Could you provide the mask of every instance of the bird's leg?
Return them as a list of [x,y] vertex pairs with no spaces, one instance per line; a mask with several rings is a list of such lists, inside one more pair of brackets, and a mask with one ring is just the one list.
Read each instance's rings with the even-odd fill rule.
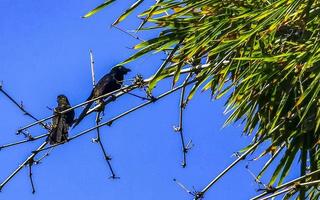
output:
[[[104,158],[106,161],[112,175],[111,178],[115,179],[117,178],[112,167],[111,162],[111,157],[107,155],[106,151],[103,144],[102,143],[100,134],[100,130],[99,127],[95,130],[97,130],[97,136],[93,141],[99,144],[100,147],[104,156]],[[102,112],[98,112],[96,118],[96,125],[99,125],[101,119],[100,117],[100,113]]]

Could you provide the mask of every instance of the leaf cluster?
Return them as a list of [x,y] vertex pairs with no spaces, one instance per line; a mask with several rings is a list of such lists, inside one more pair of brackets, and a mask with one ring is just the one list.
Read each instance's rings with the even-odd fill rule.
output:
[[[269,145],[260,156],[273,155],[260,172],[259,178],[263,173],[277,157],[281,157],[277,167],[274,171],[269,184],[274,184],[277,180],[280,185],[289,172],[295,158],[299,157],[301,175],[319,169],[320,165],[319,157],[320,131],[320,34],[320,1],[314,0],[198,0],[158,0],[155,4],[138,16],[143,20],[137,31],[145,31],[158,30],[161,34],[157,37],[141,43],[135,46],[138,52],[126,60],[122,64],[128,63],[148,53],[165,51],[169,54],[167,58],[154,76],[149,87],[150,91],[161,80],[169,74],[174,72],[173,85],[180,79],[180,72],[186,66],[195,68],[196,80],[188,96],[189,101],[198,90],[210,90],[213,98],[217,99],[227,95],[226,110],[229,116],[225,125],[240,121],[244,124],[244,133],[248,135],[254,134],[256,141],[269,141]],[[299,190],[299,198],[319,199],[320,193],[316,187]],[[120,22],[144,1],[138,0],[122,15],[114,23]],[[85,16],[89,16],[111,1],[106,2]],[[320,177],[311,177],[312,181]]]

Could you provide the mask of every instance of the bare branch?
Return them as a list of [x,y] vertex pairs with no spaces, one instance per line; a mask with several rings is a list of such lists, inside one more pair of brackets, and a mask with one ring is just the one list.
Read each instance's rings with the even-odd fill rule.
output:
[[36,152],[32,153],[16,170],[3,181],[0,185],[0,192],[4,186],[20,171],[23,167],[29,164],[30,160],[31,160],[36,156],[39,151],[45,147],[45,146],[49,143],[46,141],[37,148]]
[[131,33],[126,30],[123,29],[116,25],[112,25],[110,26],[114,27],[124,33],[127,34],[135,39],[139,40],[139,41],[143,42],[146,41],[137,36]]
[[281,191],[276,192],[273,194],[266,197],[259,199],[262,200],[267,200],[271,198],[275,197],[284,193],[290,192],[295,189],[295,186],[290,186],[292,187],[289,187]]
[[[182,167],[185,168],[187,164],[186,155],[188,152],[190,148],[189,146],[186,146],[184,137],[183,132],[183,112],[185,108],[186,104],[185,100],[184,102],[185,91],[186,87],[183,87],[181,91],[180,102],[180,106],[179,121],[179,125],[175,130],[179,132],[181,142],[182,146],[183,159],[182,163]],[[189,73],[187,77],[183,83],[183,85],[185,85],[191,77],[192,73]]]
[[268,196],[264,197],[258,200],[267,200],[280,195],[284,193],[296,191],[300,189],[302,187],[306,187],[320,184],[320,180],[315,180],[317,181],[312,181],[304,183],[301,183],[297,182],[293,184],[295,185],[290,186],[287,188],[280,191],[274,193]]
[[34,162],[31,158],[31,161],[30,159],[28,164],[29,170],[29,177],[32,188],[32,192],[34,195],[35,191],[35,188],[32,175],[33,175],[32,172],[33,161]]
[[[10,101],[14,103],[14,105],[16,105],[23,113],[23,114],[28,116],[33,119],[37,121],[40,121],[23,107],[22,103],[20,104],[10,96],[7,92],[3,90],[3,86],[1,84],[0,90]],[[50,127],[46,124],[42,122],[39,122],[45,129],[50,130]],[[21,133],[21,131],[18,131],[18,133]]]
[[185,191],[189,194],[193,196],[195,195],[195,193],[187,188],[187,187],[180,182],[176,179],[173,179],[174,182],[178,185]]
[[43,156],[36,160],[34,158],[34,163],[36,164],[40,164],[42,160],[46,157],[50,155],[51,151],[55,148],[50,148],[52,149],[48,149],[50,150],[43,155]]
[[[177,91],[184,87],[185,86],[193,83],[197,80],[194,80],[190,81],[184,85],[181,85],[172,89],[171,90],[164,93],[155,98],[155,100],[150,100],[135,107],[129,110],[124,112],[108,121],[100,124],[88,129],[81,132],[68,139],[68,142],[73,140],[94,130],[97,128],[105,126],[111,126],[113,122],[133,112],[150,104],[154,102],[157,100],[161,99],[172,93]],[[58,146],[64,144],[65,142],[61,143],[57,143],[50,146],[46,148],[39,150],[34,151],[34,152],[38,152],[43,151],[52,147]]]
[[[59,114],[64,114],[70,111],[83,106],[89,103],[108,97],[113,96],[117,98],[127,93],[128,92],[140,87],[147,85],[153,78],[153,76],[149,78],[144,80],[143,81],[142,85],[133,84],[128,86],[122,87],[122,88],[106,94],[102,95],[98,97],[81,103],[76,105],[57,114],[52,115],[25,126],[19,129],[18,132],[26,129],[31,127],[48,120],[58,115]],[[204,65],[200,65],[196,67],[192,67],[185,69],[181,70],[181,74],[193,72],[198,70],[202,68],[206,68],[210,67],[210,64],[206,64]],[[166,78],[174,76],[174,72],[170,74],[166,77]],[[88,113],[90,112],[89,110]]]
[[[276,187],[271,191],[267,191],[257,196],[250,199],[251,200],[255,200],[259,199],[264,196],[266,195],[277,191],[290,186],[296,184],[300,182],[300,181],[317,174],[320,174],[320,169],[309,173],[305,175],[295,179],[289,182],[288,182]],[[302,185],[304,185],[304,183],[299,184]]]
[[270,165],[282,150],[285,146],[285,143],[283,143],[283,145],[282,143],[280,147],[267,162],[260,171],[260,173],[258,175],[259,178],[262,174]]
[[[97,134],[97,138],[93,139],[93,141],[98,143],[101,149],[108,166],[112,175],[111,178],[114,179],[118,178],[115,174],[111,164],[111,157],[108,156],[106,152],[105,148],[101,140],[100,129],[99,127],[96,128]],[[98,126],[100,122],[101,118],[100,117],[101,112],[98,112],[96,118],[96,125]]]
[[197,200],[203,198],[204,194],[222,177],[237,164],[242,160],[246,158],[245,157],[253,151],[255,150],[255,149],[263,140],[260,141],[255,143],[245,152],[240,156],[230,165],[225,169],[209,183],[203,190],[196,195],[194,199]]
[[90,56],[91,70],[92,79],[93,89],[95,86],[95,77],[94,66],[94,62],[93,53],[91,49],[89,51]]
[[49,133],[45,133],[47,134],[38,135],[40,136],[31,137],[27,139],[12,143],[8,144],[7,144],[0,146],[0,150],[2,150],[2,149],[14,146],[25,143],[37,140],[41,138],[45,137],[49,135]]

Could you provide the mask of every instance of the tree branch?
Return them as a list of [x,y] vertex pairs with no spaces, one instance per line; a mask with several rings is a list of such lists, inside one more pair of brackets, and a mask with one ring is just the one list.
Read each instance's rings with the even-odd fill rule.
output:
[[19,167],[10,175],[0,184],[0,192],[4,186],[20,171],[23,167],[29,164],[30,160],[31,160],[36,156],[39,151],[45,147],[48,143],[47,141],[46,141],[37,148],[36,152],[33,152]]
[[[191,81],[190,81],[184,85],[181,85],[170,90],[156,97],[152,100],[150,100],[131,109],[122,113],[108,121],[100,124],[88,129],[81,132],[77,134],[72,137],[68,138],[68,142],[73,140],[94,130],[97,128],[105,126],[111,126],[113,122],[133,112],[150,104],[169,95],[170,94],[179,90],[185,86],[191,84],[195,82],[197,80],[193,80]],[[61,143],[57,143],[50,146],[46,148],[39,150],[34,151],[34,153],[37,152],[43,151],[52,147],[58,146],[64,144],[65,142]]]
[[27,139],[12,143],[7,144],[0,146],[0,150],[2,150],[2,149],[14,146],[25,143],[37,140],[41,138],[45,137],[49,135],[49,133],[45,133],[47,134],[43,134],[38,136],[32,137]]
[[29,177],[32,188],[32,192],[34,195],[35,191],[35,188],[32,175],[33,175],[32,172],[32,167],[34,162],[31,158],[31,161],[30,159],[28,164],[29,170]]
[[[117,98],[127,93],[128,92],[140,87],[145,86],[153,79],[153,75],[149,78],[142,81],[141,85],[134,84],[127,86],[121,88],[112,92],[102,95],[98,97],[81,103],[76,105],[57,114],[52,115],[25,126],[19,129],[18,132],[26,129],[31,127],[48,120],[58,115],[59,114],[64,114],[70,111],[83,106],[89,103],[108,97],[113,96]],[[200,65],[196,67],[192,67],[181,70],[181,74],[193,72],[197,71],[197,70],[210,67],[210,62],[209,64],[201,65]],[[170,74],[166,77],[166,78],[174,76],[174,72]],[[127,92],[122,92],[125,91]],[[89,110],[88,113],[90,112]]]
[[95,77],[94,66],[94,62],[93,53],[91,49],[89,51],[90,57],[91,71],[92,79],[93,89],[95,86]]
[[[250,199],[251,200],[255,200],[259,199],[264,196],[266,195],[277,191],[290,186],[295,184],[302,180],[303,180],[311,176],[318,174],[320,174],[320,169],[309,173],[305,175],[295,179],[289,182],[283,184],[274,188],[272,191],[268,191],[264,192],[261,194],[257,196]],[[304,184],[299,184],[302,185]]]
[[128,32],[128,31],[121,28],[116,25],[112,25],[110,26],[114,27],[124,33],[134,38],[135,39],[136,39],[142,42],[144,42],[146,41],[137,36]]
[[240,156],[230,165],[225,169],[209,183],[201,192],[199,192],[196,194],[194,199],[197,200],[203,198],[204,194],[222,177],[238,163],[242,160],[256,148],[263,140],[262,140],[255,143],[245,152]]
[[[106,161],[112,175],[111,178],[114,179],[118,178],[115,174],[110,161],[111,161],[111,159],[107,154],[103,144],[101,140],[100,132],[100,128],[98,127],[96,128],[97,134],[97,138],[93,139],[94,142],[98,143],[101,149],[104,156],[105,161]],[[98,112],[96,118],[96,125],[98,126],[100,122],[101,118],[100,117],[101,112]]]
[[[187,163],[186,154],[187,154],[191,147],[187,146],[186,147],[183,131],[183,112],[186,106],[186,102],[184,101],[185,91],[186,87],[183,87],[181,91],[180,101],[180,105],[179,122],[179,126],[175,128],[175,131],[179,132],[182,148],[183,157],[182,166],[184,168],[186,167]],[[183,83],[183,85],[185,85],[191,77],[192,73],[189,73],[187,77]]]
[[[24,108],[22,104],[20,104],[10,96],[7,92],[3,90],[3,86],[1,84],[0,90],[7,98],[23,112],[23,114],[28,116],[33,119],[37,121],[39,121],[38,119],[26,110]],[[42,122],[39,122],[45,129],[50,130],[51,128],[46,124]],[[20,131],[16,132],[19,134],[22,132]]]
[[275,197],[287,192],[296,191],[301,187],[306,187],[320,184],[320,180],[315,180],[317,181],[314,181],[303,183],[296,182],[295,184],[287,188],[280,191],[274,193],[274,194],[264,197],[258,200],[267,200],[271,198]]

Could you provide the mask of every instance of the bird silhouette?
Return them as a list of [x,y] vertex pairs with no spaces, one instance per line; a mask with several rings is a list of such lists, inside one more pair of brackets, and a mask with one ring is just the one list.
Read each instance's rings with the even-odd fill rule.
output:
[[58,106],[54,109],[54,113],[56,116],[52,118],[52,125],[48,139],[50,144],[54,144],[64,142],[68,139],[68,132],[74,121],[74,117],[75,115],[74,110],[69,111],[63,114],[58,114],[65,110],[71,108],[68,98],[64,95],[58,95],[57,100]]
[[[120,65],[117,66],[113,67],[110,72],[102,77],[95,86],[90,95],[87,99],[86,101],[93,99],[105,94],[112,92],[121,88],[123,81],[125,73],[126,74],[132,70]],[[75,122],[73,128],[77,126],[87,114],[88,111],[93,103],[94,102],[89,102],[86,106],[81,113],[78,118]],[[102,101],[104,100],[99,100]]]

